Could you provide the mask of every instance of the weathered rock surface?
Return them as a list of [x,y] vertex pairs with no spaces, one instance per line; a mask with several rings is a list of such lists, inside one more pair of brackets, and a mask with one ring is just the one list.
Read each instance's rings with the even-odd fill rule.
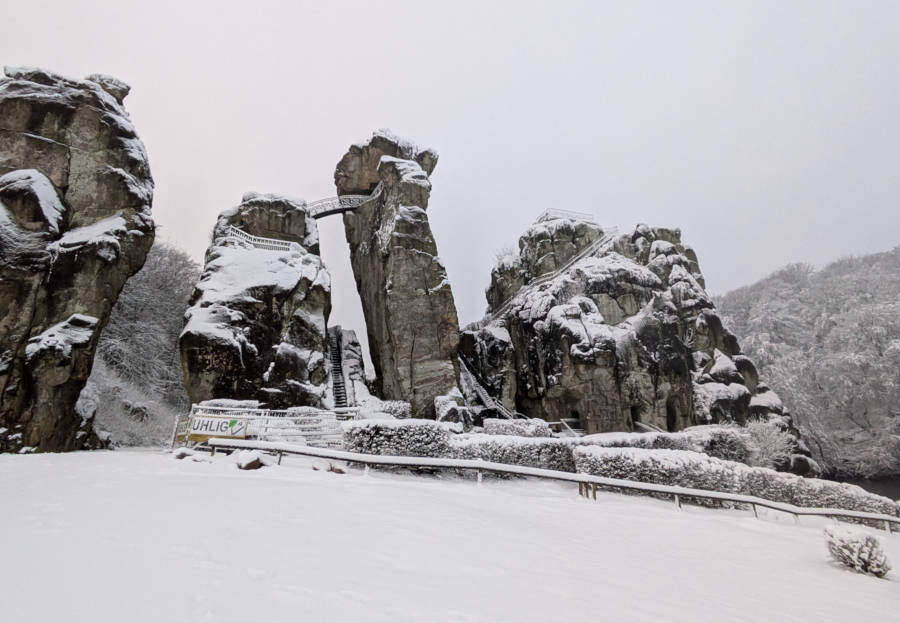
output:
[[[751,360],[741,355],[736,338],[723,326],[705,289],[695,253],[681,242],[679,230],[639,226],[629,235],[605,234],[598,225],[582,221],[559,219],[534,224],[519,240],[520,255],[503,258],[493,272],[487,293],[489,321],[462,333],[459,353],[491,395],[530,417],[578,422],[587,433],[634,430],[638,422],[673,431],[695,424],[729,421],[744,422],[749,417],[781,417],[784,411],[776,395],[762,384]],[[596,241],[596,247],[566,268],[566,264]]]
[[456,308],[444,266],[439,258],[426,213],[431,187],[429,176],[437,163],[437,154],[379,130],[367,143],[353,145],[337,165],[335,179],[338,194],[367,194],[383,183],[383,190],[377,198],[344,215],[345,232],[351,251],[351,261],[366,321],[370,351],[378,381],[377,390],[384,399],[410,401],[414,417],[434,417],[434,397],[448,393],[457,385],[458,367],[456,356],[459,332]]
[[7,78],[0,80],[0,451],[63,451],[100,446],[103,440],[92,431],[93,412],[76,408],[76,401],[90,373],[98,337],[126,280],[141,267],[153,241],[154,227],[150,212],[153,189],[147,155],[121,102],[129,87],[114,78],[96,75],[82,81],[68,79],[40,69],[5,68]]
[[[321,406],[328,387],[327,341],[326,326],[330,308],[330,278],[318,254],[319,244],[316,223],[307,213],[303,203],[279,196],[248,193],[240,205],[220,214],[213,233],[213,242],[207,251],[204,269],[191,300],[179,344],[187,392],[193,403],[214,399],[256,400],[270,408],[285,408],[295,406]],[[258,248],[249,242],[228,235],[232,226],[252,236],[271,238],[291,243],[288,250]]]

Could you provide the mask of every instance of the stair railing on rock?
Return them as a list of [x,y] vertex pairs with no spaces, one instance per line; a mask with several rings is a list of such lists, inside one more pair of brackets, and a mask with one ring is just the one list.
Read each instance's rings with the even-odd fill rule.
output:
[[679,510],[684,499],[703,499],[728,502],[750,507],[758,518],[757,506],[791,514],[797,519],[801,516],[817,516],[838,519],[854,519],[880,523],[890,533],[895,525],[900,527],[900,517],[877,513],[828,508],[816,508],[798,507],[791,504],[776,502],[753,496],[609,478],[585,474],[519,466],[478,460],[373,455],[321,448],[314,448],[285,443],[213,438],[207,442],[213,453],[218,449],[255,449],[277,454],[280,462],[283,455],[295,455],[344,461],[366,466],[416,467],[476,472],[479,484],[483,473],[507,474],[578,483],[580,496],[597,500],[597,490],[609,489],[634,492],[645,495],[661,494],[670,495]]
[[499,401],[493,398],[485,389],[468,366],[463,358],[459,356],[460,370],[460,374],[466,384],[474,390],[479,399],[485,407],[494,408],[506,419],[517,419],[517,414],[507,408]]
[[273,251],[289,251],[296,247],[299,248],[297,244],[289,241],[260,237],[252,235],[233,226],[228,226],[226,238],[236,239],[248,243],[254,247],[259,249]]
[[[560,268],[542,275],[523,285],[523,287],[534,287],[550,281],[582,259],[588,256],[595,251],[612,240],[618,233],[618,227],[612,227],[604,231],[604,235],[586,247]],[[508,299],[495,311],[486,315],[481,322],[486,325],[494,319],[503,316],[514,301],[518,292],[516,292]]]

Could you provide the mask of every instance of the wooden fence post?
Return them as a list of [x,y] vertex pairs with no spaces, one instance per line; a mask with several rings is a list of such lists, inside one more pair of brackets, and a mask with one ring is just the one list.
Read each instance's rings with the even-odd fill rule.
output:
[[758,515],[757,508],[756,504],[751,504],[752,509],[755,517],[758,518]]
[[885,530],[891,535],[892,531],[891,523],[888,519],[884,521],[885,526]]
[[278,454],[278,459],[277,464],[280,465],[281,465],[283,454],[283,452],[279,451]]
[[370,469],[368,464],[365,464],[364,467],[364,476],[368,476],[369,474],[369,469]]
[[482,482],[482,472],[481,470],[477,470],[477,485],[479,485],[480,486]]
[[592,483],[592,491],[593,499],[596,500],[597,498],[597,489],[598,485],[596,483]]
[[674,500],[676,505],[679,509],[682,507],[680,497],[678,494],[674,494]]

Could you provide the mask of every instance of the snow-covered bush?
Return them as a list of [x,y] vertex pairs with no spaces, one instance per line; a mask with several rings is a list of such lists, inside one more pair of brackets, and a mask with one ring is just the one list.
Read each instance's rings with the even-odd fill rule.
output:
[[745,464],[750,464],[753,453],[745,437],[733,429],[723,427],[722,429],[713,431],[706,437],[699,449],[705,454],[719,459],[737,462]]
[[411,417],[411,405],[409,402],[393,400],[382,400],[379,409],[380,412],[387,413],[398,419],[406,419]]
[[[737,463],[722,461],[697,452],[682,450],[651,450],[636,448],[609,448],[588,446],[576,448],[573,453],[577,472],[605,477],[649,483],[734,493],[739,492],[739,478],[737,472],[741,465]],[[705,505],[718,505],[715,501],[696,500]]]
[[576,445],[594,445],[602,447],[612,447],[652,449],[696,450],[695,445],[691,439],[682,433],[598,433],[575,439]]
[[714,458],[696,452],[631,448],[615,448],[591,446],[581,446],[574,449],[576,471],[593,475],[651,483],[744,494],[803,507],[824,507],[871,512],[900,516],[900,506],[887,498],[870,493],[857,486],[815,479],[808,479],[764,468],[751,467],[738,463]]
[[871,574],[882,578],[892,568],[878,540],[874,537],[850,528],[834,526],[826,528],[824,532],[827,547],[832,557],[837,561],[858,572]]
[[548,424],[545,420],[538,418],[509,420],[511,419],[487,418],[483,420],[484,433],[491,435],[507,435],[523,437],[552,437],[553,434]]
[[747,424],[746,432],[751,440],[752,450],[750,464],[755,466],[773,468],[783,465],[789,464],[795,443],[793,437],[786,430],[771,423],[759,421],[754,421]]
[[453,437],[449,442],[453,458],[468,459],[479,459],[491,462],[571,472],[575,471],[571,442],[567,439],[547,437],[525,437],[517,436],[472,434]]
[[449,439],[450,434],[448,426],[431,420],[413,419],[398,420],[370,419],[350,421],[343,423],[343,448],[348,451],[367,454],[396,456],[431,457],[438,458],[450,456]]

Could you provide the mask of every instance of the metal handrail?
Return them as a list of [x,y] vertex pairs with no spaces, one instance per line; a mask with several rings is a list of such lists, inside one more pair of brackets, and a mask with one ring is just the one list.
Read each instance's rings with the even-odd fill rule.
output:
[[482,472],[518,475],[578,483],[580,495],[588,495],[592,489],[595,500],[598,486],[639,492],[647,494],[659,493],[673,496],[676,505],[680,507],[682,498],[697,498],[752,505],[755,515],[757,506],[788,513],[796,516],[821,516],[833,518],[857,519],[883,522],[886,531],[892,532],[891,524],[900,525],[900,517],[877,513],[829,508],[817,508],[801,507],[747,495],[726,493],[676,486],[647,483],[545,469],[510,465],[473,459],[447,459],[373,455],[337,450],[314,448],[286,443],[237,440],[213,438],[207,442],[214,452],[216,448],[235,449],[256,449],[281,454],[290,454],[345,461],[368,466],[420,467],[438,469],[470,470],[478,473],[479,479]]
[[586,247],[560,268],[544,274],[525,284],[517,291],[510,296],[498,309],[491,313],[486,314],[483,321],[486,325],[495,318],[503,315],[512,304],[516,298],[517,294],[525,287],[535,287],[551,280],[566,270],[585,257],[589,255],[605,244],[609,243],[618,233],[618,227],[611,227],[603,233],[605,234]]
[[299,247],[297,243],[281,240],[255,236],[233,226],[229,225],[227,229],[226,238],[237,239],[248,243],[257,248],[265,250],[288,251],[295,247]]
[[597,222],[593,214],[569,210],[551,208],[546,210],[538,216],[535,222],[541,222],[557,218],[567,218],[575,220],[579,220],[592,223],[597,223]]
[[316,219],[333,214],[343,212],[356,210],[364,204],[375,199],[381,195],[384,188],[383,183],[379,183],[370,195],[343,195],[330,197],[322,199],[306,204],[306,211],[312,218]]
[[460,371],[470,386],[474,389],[477,396],[481,400],[485,407],[495,408],[507,419],[516,419],[516,414],[507,408],[499,401],[492,397],[476,378],[474,373],[469,369],[468,365],[462,357],[458,357],[460,365]]

